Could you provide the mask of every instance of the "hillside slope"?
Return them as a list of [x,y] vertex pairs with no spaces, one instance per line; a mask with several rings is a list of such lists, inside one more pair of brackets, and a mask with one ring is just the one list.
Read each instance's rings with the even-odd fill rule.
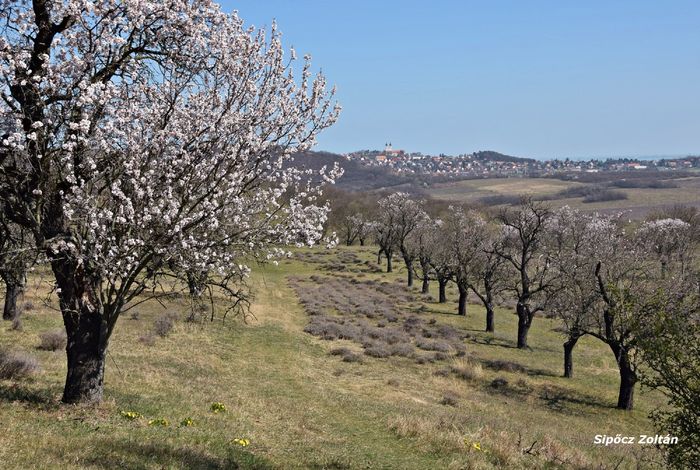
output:
[[[483,310],[471,304],[467,318],[456,317],[454,303],[440,304],[404,289],[401,269],[390,276],[374,268],[372,248],[349,247],[331,251],[304,251],[293,259],[257,271],[252,281],[258,293],[248,324],[235,319],[212,323],[177,323],[173,332],[151,345],[143,341],[157,316],[170,312],[183,317],[188,304],[185,298],[162,306],[154,302],[139,306],[137,315],[125,314],[118,325],[110,347],[105,386],[106,401],[97,410],[58,404],[65,371],[64,353],[36,350],[39,333],[61,326],[55,298],[44,304],[49,287],[42,276],[32,277],[26,300],[32,304],[25,315],[23,331],[0,330],[0,346],[24,349],[39,359],[42,370],[32,381],[0,381],[0,460],[2,468],[191,468],[212,469],[235,468],[371,468],[404,469],[462,468],[635,468],[639,459],[658,459],[652,448],[594,446],[595,434],[654,432],[646,416],[659,399],[655,394],[640,393],[635,411],[627,413],[614,409],[617,374],[612,354],[593,340],[582,340],[575,353],[575,379],[561,379],[561,336],[553,330],[555,323],[543,318],[536,319],[531,330],[532,352],[513,348],[516,317],[502,308],[497,311],[497,334],[483,333]],[[361,357],[361,362],[346,362],[330,352],[338,346],[361,352],[357,344],[347,340],[323,340],[304,332],[311,318],[302,308],[290,282],[324,284],[326,278],[359,286],[382,285],[386,303],[394,302],[407,318],[414,316],[434,328],[451,326],[467,332],[466,356],[420,362],[410,357]],[[120,416],[121,411],[137,411],[145,417],[132,421]],[[228,411],[214,414],[210,409],[212,402],[222,402]],[[167,418],[169,426],[148,426],[149,419]],[[184,418],[192,418],[194,427],[177,426]],[[233,439],[249,439],[249,446],[238,445]],[[371,314],[373,304],[361,306]],[[325,314],[332,315],[332,303]]]

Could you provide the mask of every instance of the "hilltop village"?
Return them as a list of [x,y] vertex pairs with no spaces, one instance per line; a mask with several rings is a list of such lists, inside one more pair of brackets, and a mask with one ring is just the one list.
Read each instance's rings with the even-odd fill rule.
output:
[[571,173],[623,172],[645,170],[671,171],[700,169],[700,156],[692,156],[680,158],[650,160],[644,160],[631,158],[575,160],[567,159],[539,160],[510,156],[492,151],[480,151],[469,154],[452,155],[429,155],[418,152],[408,152],[394,148],[388,142],[383,150],[362,150],[344,154],[345,158],[355,161],[364,166],[375,167],[385,167],[399,174],[414,175],[428,175],[462,177],[495,177],[542,176]]

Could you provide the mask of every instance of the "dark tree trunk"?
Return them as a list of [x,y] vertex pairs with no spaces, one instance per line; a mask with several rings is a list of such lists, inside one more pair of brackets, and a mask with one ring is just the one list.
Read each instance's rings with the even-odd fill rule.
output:
[[61,310],[67,335],[67,376],[62,401],[66,403],[98,403],[102,400],[106,352],[113,325],[107,321],[108,317],[100,301],[99,290],[101,280],[98,276],[87,274],[82,263],[76,260],[73,253],[53,253],[52,267],[60,290],[59,295]]
[[617,407],[619,409],[631,411],[633,408],[634,388],[638,379],[637,376],[630,363],[628,354],[625,350],[620,348],[613,348],[613,352],[616,349],[620,352],[616,353],[619,368],[620,378],[620,383]]
[[103,325],[102,316],[94,312],[86,311],[76,315],[64,315],[64,322],[68,333],[67,354],[67,361],[68,369],[62,401],[66,403],[98,403],[102,401],[105,363],[108,340],[107,330]]
[[573,350],[580,336],[576,335],[577,336],[572,336],[563,344],[564,350],[564,377],[569,378],[573,378]]
[[447,279],[440,277],[438,278],[439,288],[439,303],[444,303],[447,301],[446,292]]
[[6,285],[6,289],[3,313],[3,320],[14,320],[19,316],[20,312],[18,305],[18,301],[23,294],[24,286],[20,284],[8,283]]
[[413,261],[404,257],[404,261],[407,269],[407,286],[412,288],[413,284]]
[[517,305],[518,322],[517,343],[517,347],[520,349],[524,349],[528,347],[527,341],[529,329],[531,324],[529,312],[527,306],[519,302]]
[[377,264],[381,264],[381,257],[383,250],[381,249],[379,249],[377,255]]
[[457,286],[459,287],[458,312],[458,315],[462,316],[466,316],[467,310],[467,303],[468,293],[467,289],[461,286]]
[[365,244],[365,239],[363,238],[359,238],[359,240],[360,246],[364,246]]
[[495,332],[495,314],[492,302],[487,302],[485,306],[486,310],[486,332]]
[[426,272],[424,272],[422,280],[422,288],[421,292],[424,294],[428,294],[429,292],[429,274]]
[[387,268],[386,272],[389,273],[389,272],[393,272],[392,261],[392,253],[390,252],[385,252],[387,260]]

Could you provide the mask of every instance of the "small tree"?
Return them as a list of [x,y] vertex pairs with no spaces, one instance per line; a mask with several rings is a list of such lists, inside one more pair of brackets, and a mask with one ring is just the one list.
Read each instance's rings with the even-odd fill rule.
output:
[[652,388],[659,390],[667,396],[669,408],[658,410],[651,415],[660,430],[680,437],[679,442],[667,448],[669,464],[675,469],[700,468],[700,379],[700,298],[698,292],[698,283],[700,279],[697,274],[684,284],[674,286],[673,294],[661,297],[655,307],[655,320],[646,324],[639,345],[646,370],[641,377],[642,383]]
[[552,213],[548,206],[526,197],[516,210],[506,209],[502,210],[496,219],[502,224],[503,243],[496,246],[496,253],[505,260],[514,274],[507,288],[515,293],[517,297],[516,311],[518,318],[517,348],[527,348],[528,333],[536,314],[544,310],[553,293],[554,285],[554,273],[550,268],[550,264],[545,247],[547,234],[546,228]]
[[332,105],[322,75],[312,80],[308,56],[298,81],[295,77],[294,52],[286,56],[274,24],[270,33],[248,29],[236,15],[226,15],[210,0],[96,2],[36,0],[2,9],[0,115],[13,126],[0,144],[0,193],[6,218],[32,233],[37,248],[44,250],[51,264],[68,339],[64,402],[99,402],[102,398],[105,361],[109,339],[123,309],[167,278],[185,282],[187,272],[211,272],[206,281],[231,298],[231,309],[245,305],[245,291],[240,288],[249,271],[243,259],[267,259],[284,253],[279,246],[317,242],[329,207],[316,205],[322,184],[333,181],[336,171],[303,172],[288,164],[293,153],[309,149],[319,132],[333,123],[339,110]]
[[379,224],[384,232],[391,235],[385,238],[380,237],[384,242],[384,246],[380,244],[389,261],[390,257],[389,252],[393,252],[393,247],[385,247],[390,241],[399,251],[404,261],[407,271],[407,283],[409,287],[413,285],[413,264],[417,253],[409,248],[407,242],[411,234],[427,215],[422,208],[423,201],[412,200],[407,193],[398,192],[389,195],[379,201]]
[[454,264],[451,253],[446,247],[445,241],[450,235],[449,229],[446,226],[444,220],[438,219],[436,222],[435,242],[429,252],[429,264],[435,274],[435,277],[438,283],[438,303],[446,303],[447,299],[446,293],[446,289],[449,282],[454,279]]
[[638,229],[636,233],[636,238],[646,251],[653,255],[659,262],[662,276],[665,276],[670,266],[676,275],[683,275],[692,265],[692,260],[697,239],[693,232],[691,224],[680,219],[664,218],[644,222]]
[[419,276],[422,281],[421,293],[425,294],[429,293],[429,289],[432,272],[431,261],[433,255],[438,244],[436,222],[426,214],[414,232],[409,237],[406,243],[409,250],[413,253],[415,258],[418,262],[418,268],[421,270]]
[[7,220],[3,219],[0,212],[0,277],[5,285],[5,297],[3,309],[3,320],[14,320],[18,318],[21,312],[17,303],[24,293],[27,272],[36,259],[36,250],[30,233],[26,230]]
[[365,246],[366,242],[371,236],[374,230],[373,223],[365,218],[362,214],[358,213],[354,218],[354,222],[356,226],[357,237],[361,246]]
[[451,207],[450,212],[446,218],[442,230],[441,244],[451,265],[451,271],[459,292],[458,305],[458,315],[465,316],[469,289],[473,284],[473,273],[475,261],[480,255],[484,247],[488,234],[485,220],[475,212]]
[[469,278],[469,287],[483,304],[486,312],[486,324],[485,331],[490,332],[495,332],[495,304],[496,300],[505,289],[507,272],[504,258],[498,255],[495,248],[502,242],[498,236],[489,231],[472,261]]
[[608,251],[610,247],[605,243],[600,247],[601,231],[614,230],[615,222],[613,217],[586,214],[566,206],[555,212],[550,225],[550,239],[549,248],[551,261],[557,274],[556,280],[557,290],[550,303],[550,312],[562,321],[566,338],[564,345],[564,377],[573,378],[573,350],[580,338],[584,336],[591,326],[592,319],[597,316],[603,305],[598,291],[594,273],[600,254]]

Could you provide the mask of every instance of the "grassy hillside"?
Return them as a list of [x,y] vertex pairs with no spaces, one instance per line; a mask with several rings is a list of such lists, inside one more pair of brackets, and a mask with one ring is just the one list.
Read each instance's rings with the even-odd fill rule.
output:
[[700,177],[687,177],[672,180],[672,187],[644,188],[631,188],[609,187],[613,191],[622,194],[626,199],[587,203],[580,197],[567,197],[565,191],[587,187],[592,188],[594,192],[602,186],[592,183],[585,183],[546,178],[513,178],[474,180],[469,180],[434,185],[426,190],[429,195],[440,200],[487,205],[495,205],[517,201],[517,196],[526,194],[538,198],[546,198],[554,206],[568,205],[585,210],[595,211],[627,210],[633,218],[642,217],[651,211],[668,207],[678,204],[700,207]]
[[[497,334],[485,334],[483,309],[470,304],[467,319],[454,316],[455,304],[439,304],[402,286],[403,270],[390,275],[376,271],[371,250],[352,247],[330,251],[305,251],[293,259],[257,271],[253,279],[258,295],[248,324],[236,319],[212,323],[177,322],[173,332],[149,346],[140,340],[164,311],[184,315],[186,300],[161,306],[154,302],[138,307],[137,320],[125,313],[111,341],[106,382],[106,402],[97,409],[59,405],[65,368],[63,352],[37,351],[39,333],[61,326],[55,299],[44,304],[48,289],[42,276],[34,276],[25,300],[34,305],[25,313],[23,331],[0,330],[0,345],[28,351],[40,361],[41,372],[27,382],[0,381],[0,462],[4,468],[362,468],[428,469],[437,468],[628,468],[651,468],[658,455],[653,449],[636,446],[594,446],[595,434],[634,434],[654,432],[646,416],[661,398],[644,391],[637,396],[637,409],[629,414],[615,409],[617,373],[612,353],[593,340],[583,340],[575,351],[575,379],[561,379],[562,337],[553,330],[557,324],[542,317],[535,320],[531,332],[532,352],[515,349],[516,316],[501,308],[497,313]],[[396,324],[412,316],[434,329],[450,327],[464,333],[464,354],[439,355],[420,350],[420,356],[376,358],[361,354],[362,348],[351,340],[324,340],[303,331],[311,319],[300,304],[294,289],[319,289],[333,280],[360,290],[382,285],[365,293],[378,306],[391,304],[401,312]],[[348,306],[332,305],[333,295],[319,299],[329,316],[339,316]],[[331,351],[339,346],[358,353],[359,362],[345,362]],[[131,421],[121,416],[120,411],[137,411],[145,417]],[[214,401],[223,403],[228,411],[215,414],[209,409]],[[148,426],[148,419],[167,418],[169,426]],[[177,426],[184,418],[192,418],[195,426]],[[249,439],[250,445],[243,447],[232,440]]]

